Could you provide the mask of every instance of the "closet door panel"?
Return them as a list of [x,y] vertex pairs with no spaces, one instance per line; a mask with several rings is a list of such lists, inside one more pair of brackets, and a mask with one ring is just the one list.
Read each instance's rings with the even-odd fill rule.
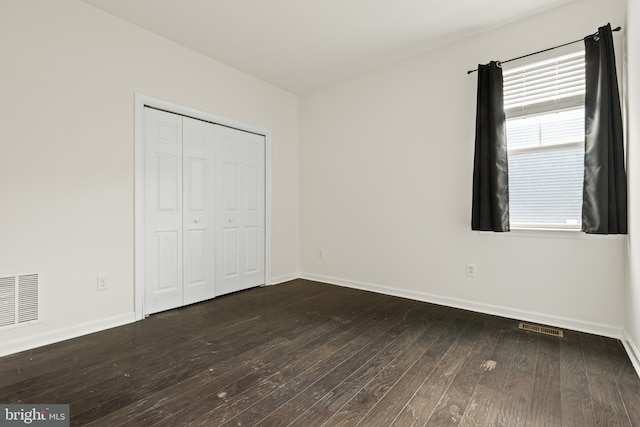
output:
[[214,216],[215,204],[214,183],[215,155],[214,124],[185,117],[183,121],[183,159],[184,181],[183,215],[184,245],[184,290],[184,304],[189,304],[215,297],[215,223]]
[[264,212],[265,182],[264,173],[264,155],[265,145],[263,136],[221,126],[216,126],[216,140],[219,151],[217,157],[217,194],[222,195],[223,205],[217,211],[216,232],[225,238],[217,240],[217,253],[216,262],[218,274],[216,283],[218,294],[233,292],[264,284],[264,243],[265,239]]
[[182,116],[145,108],[145,172],[144,211],[145,295],[144,304],[146,315],[182,305],[182,138]]

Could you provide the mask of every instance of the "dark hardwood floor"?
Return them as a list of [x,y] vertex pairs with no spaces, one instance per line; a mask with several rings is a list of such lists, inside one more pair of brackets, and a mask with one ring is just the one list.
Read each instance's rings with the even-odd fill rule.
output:
[[248,290],[184,308],[153,315],[143,321],[29,351],[0,358],[0,403],[70,403],[72,425],[111,426],[288,426],[577,426],[640,426],[640,381],[619,341],[566,330],[564,339],[517,329],[518,321],[298,279],[285,284]]

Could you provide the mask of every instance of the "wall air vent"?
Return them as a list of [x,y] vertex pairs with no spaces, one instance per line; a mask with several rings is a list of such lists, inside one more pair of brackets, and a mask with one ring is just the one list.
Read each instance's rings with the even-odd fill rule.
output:
[[530,331],[558,337],[563,337],[563,332],[562,330],[546,326],[542,326],[523,322],[519,322],[519,329]]
[[39,320],[39,278],[38,274],[28,274],[24,275],[20,275],[0,277],[0,328],[7,328]]

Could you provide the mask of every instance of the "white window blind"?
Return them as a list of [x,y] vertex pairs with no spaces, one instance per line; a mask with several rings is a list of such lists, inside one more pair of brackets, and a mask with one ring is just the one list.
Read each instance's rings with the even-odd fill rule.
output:
[[584,168],[584,50],[512,69],[504,70],[504,93],[509,169],[510,219],[512,228],[556,228],[579,229],[581,221],[582,191]]
[[584,105],[585,83],[584,58],[584,49],[580,51],[554,58],[514,68],[504,70],[503,74],[504,82],[504,104],[505,112],[508,118],[564,109]]

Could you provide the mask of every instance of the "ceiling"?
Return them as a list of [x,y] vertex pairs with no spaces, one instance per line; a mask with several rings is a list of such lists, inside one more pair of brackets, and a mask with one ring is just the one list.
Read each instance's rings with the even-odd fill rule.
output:
[[567,3],[574,0],[283,0],[82,0],[87,3],[143,28],[291,92],[301,94],[339,80],[351,77],[422,53],[437,46]]

